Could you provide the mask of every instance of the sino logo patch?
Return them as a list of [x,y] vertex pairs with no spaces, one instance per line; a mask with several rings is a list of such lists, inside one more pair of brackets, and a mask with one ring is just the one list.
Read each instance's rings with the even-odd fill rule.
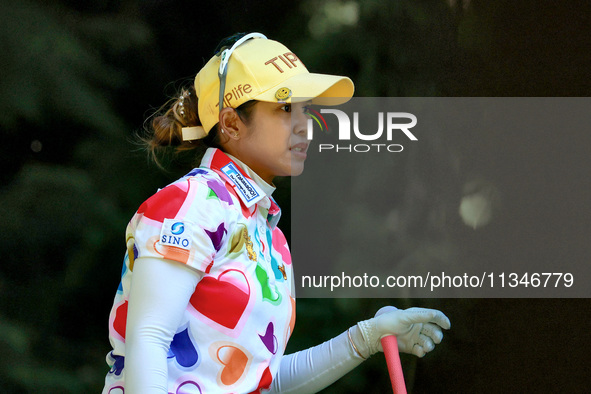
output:
[[171,246],[189,250],[191,246],[191,223],[172,219],[164,219],[159,242],[162,245]]

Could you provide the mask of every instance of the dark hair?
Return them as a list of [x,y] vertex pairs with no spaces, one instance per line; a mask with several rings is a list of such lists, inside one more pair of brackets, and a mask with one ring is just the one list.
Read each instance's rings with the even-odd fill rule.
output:
[[229,48],[235,43],[243,37],[249,33],[236,33],[233,35],[225,38],[221,40],[214,51],[214,55],[219,55],[224,49]]
[[[185,86],[172,98],[147,119],[145,127],[147,135],[141,139],[154,162],[162,167],[160,158],[162,154],[172,153],[172,159],[189,154],[194,161],[199,160],[208,147],[213,147],[222,149],[220,140],[218,123],[213,127],[205,138],[191,141],[182,141],[182,127],[202,126],[198,113],[198,98],[192,81]],[[249,122],[256,101],[252,100],[244,103],[235,109],[237,113],[245,123]],[[216,49],[216,54],[234,43],[246,34],[238,33],[222,40]]]

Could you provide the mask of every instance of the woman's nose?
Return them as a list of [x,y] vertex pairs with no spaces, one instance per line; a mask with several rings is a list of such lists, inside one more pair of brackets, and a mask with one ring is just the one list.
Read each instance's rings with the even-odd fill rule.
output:
[[292,110],[292,126],[294,134],[301,134],[307,131],[309,116],[304,108],[297,108],[296,112]]

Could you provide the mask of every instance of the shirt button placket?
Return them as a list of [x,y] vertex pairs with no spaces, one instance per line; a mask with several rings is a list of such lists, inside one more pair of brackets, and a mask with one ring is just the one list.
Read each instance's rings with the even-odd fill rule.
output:
[[[266,241],[266,235],[265,226],[260,222],[260,218],[258,221],[258,228],[260,236],[260,240],[261,244],[265,243]],[[267,260],[266,256],[264,256],[265,258],[265,260]]]
[[[266,225],[259,222],[259,231],[261,235],[261,242],[266,242],[267,240],[266,232],[267,230]],[[271,266],[271,251],[272,245],[267,245],[266,252],[265,260],[267,261],[269,269]]]

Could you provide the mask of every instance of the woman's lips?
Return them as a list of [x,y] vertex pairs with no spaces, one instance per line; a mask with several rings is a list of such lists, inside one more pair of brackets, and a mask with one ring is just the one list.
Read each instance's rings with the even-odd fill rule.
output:
[[296,155],[304,158],[308,155],[306,153],[308,148],[308,144],[306,143],[299,143],[292,146],[291,146],[290,150]]

